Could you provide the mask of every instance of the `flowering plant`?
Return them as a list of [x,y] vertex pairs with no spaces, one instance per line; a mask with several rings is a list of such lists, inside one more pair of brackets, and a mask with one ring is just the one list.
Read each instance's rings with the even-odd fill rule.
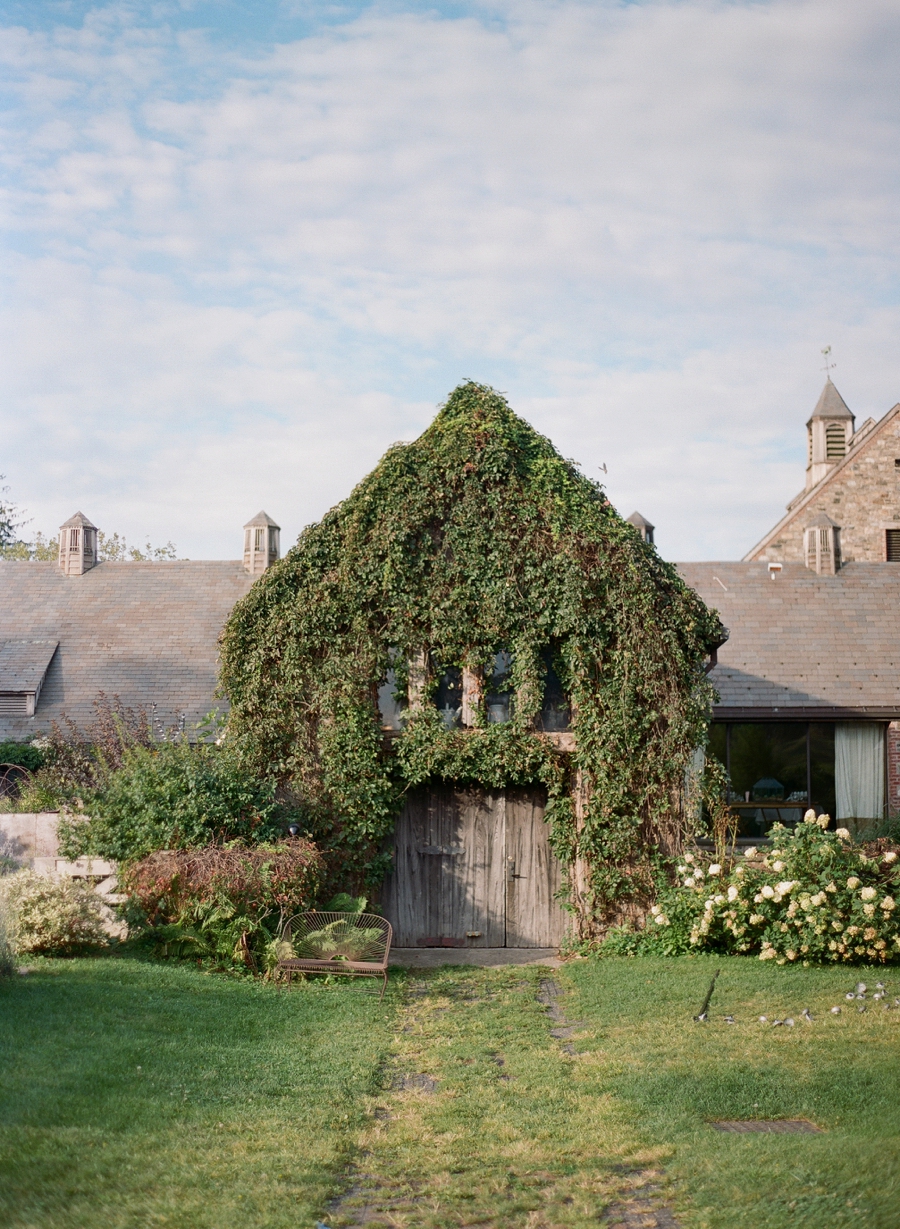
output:
[[677,882],[660,892],[643,931],[628,944],[622,935],[612,937],[614,949],[666,951],[711,950],[734,953],[755,953],[762,960],[813,962],[886,962],[900,958],[900,911],[895,903],[900,889],[900,869],[896,850],[854,845],[847,830],[828,831],[829,818],[808,811],[804,822],[791,830],[776,824],[771,831],[771,846],[761,851],[750,847],[727,864],[702,858],[697,852],[686,852],[677,866]]

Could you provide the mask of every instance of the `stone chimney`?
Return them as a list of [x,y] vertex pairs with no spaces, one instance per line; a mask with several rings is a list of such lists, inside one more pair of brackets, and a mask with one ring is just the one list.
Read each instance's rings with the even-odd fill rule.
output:
[[244,539],[243,566],[250,575],[260,575],[280,556],[280,527],[262,510],[244,526]]
[[627,518],[627,522],[636,528],[645,542],[651,545],[654,545],[654,532],[655,526],[644,517],[639,512],[635,511]]
[[59,549],[58,564],[66,576],[81,575],[95,566],[98,561],[98,552],[97,529],[81,512],[77,512],[59,528]]

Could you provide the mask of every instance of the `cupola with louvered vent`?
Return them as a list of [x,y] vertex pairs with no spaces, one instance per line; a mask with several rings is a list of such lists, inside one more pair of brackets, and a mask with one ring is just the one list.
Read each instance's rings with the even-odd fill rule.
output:
[[58,565],[68,577],[81,575],[95,566],[98,561],[98,530],[80,511],[60,526]]
[[807,426],[808,438],[808,462],[806,474],[806,490],[811,489],[845,456],[853,440],[855,418],[829,377]]
[[627,522],[636,528],[645,542],[652,545],[654,542],[654,534],[655,526],[648,521],[643,515],[636,511],[627,518]]
[[810,521],[804,532],[805,565],[819,574],[834,575],[841,566],[840,547],[840,527],[825,514],[821,513]]
[[250,575],[261,575],[267,568],[279,558],[280,550],[280,527],[262,510],[260,513],[244,526],[244,539],[243,566]]

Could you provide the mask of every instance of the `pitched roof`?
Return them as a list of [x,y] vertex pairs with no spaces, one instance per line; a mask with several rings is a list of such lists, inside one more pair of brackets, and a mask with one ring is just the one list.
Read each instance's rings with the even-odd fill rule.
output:
[[132,707],[157,705],[157,715],[164,724],[172,724],[183,711],[189,724],[197,721],[217,703],[214,696],[217,679],[217,637],[235,602],[247,593],[253,581],[239,562],[160,562],[100,563],[82,576],[66,577],[54,563],[0,561],[0,638],[10,641],[40,641],[60,645],[50,661],[35,717],[0,717],[0,738],[29,738],[67,715],[84,727],[94,722],[93,702],[101,690]]
[[257,526],[267,526],[280,529],[280,527],[265,511],[261,511],[243,526],[244,529]]
[[820,576],[800,563],[785,562],[772,580],[766,562],[678,563],[679,573],[720,616],[730,631],[729,641],[718,651],[718,663],[710,675],[721,697],[714,714],[720,719],[838,719],[842,716],[886,720],[900,717],[900,566],[849,562],[834,576]]
[[656,527],[651,523],[636,510],[627,518],[627,522],[638,528],[643,528],[652,530]]
[[59,528],[76,527],[81,527],[95,529],[96,527],[80,510],[62,524]]
[[812,413],[810,421],[815,418],[842,419],[854,417],[835,386],[829,378]]

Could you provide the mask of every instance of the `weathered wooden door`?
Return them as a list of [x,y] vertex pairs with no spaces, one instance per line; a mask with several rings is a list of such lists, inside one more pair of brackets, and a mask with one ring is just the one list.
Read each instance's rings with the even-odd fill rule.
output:
[[555,897],[560,883],[560,868],[549,847],[543,794],[534,790],[468,790],[447,788],[419,790],[411,794],[397,825],[394,840],[394,870],[385,885],[385,911],[394,928],[395,946],[502,947],[552,947],[560,942],[564,928],[564,913]]

